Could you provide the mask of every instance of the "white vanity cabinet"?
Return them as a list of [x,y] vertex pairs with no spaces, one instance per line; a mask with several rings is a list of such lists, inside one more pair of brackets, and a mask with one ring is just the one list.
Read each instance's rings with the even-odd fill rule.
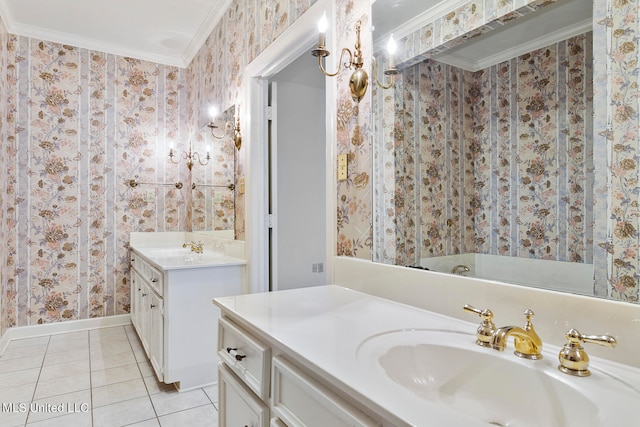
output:
[[154,250],[132,247],[130,256],[131,270],[131,320],[159,381],[167,383],[175,383],[177,388],[182,391],[217,383],[217,323],[220,313],[219,309],[211,304],[212,298],[243,294],[243,287],[245,262],[231,257],[216,257],[213,264],[195,264],[187,258],[182,262],[167,261],[166,253],[162,258],[154,256]]
[[[345,400],[325,384],[320,384],[312,372],[295,364],[289,360],[285,350],[278,347],[277,343],[266,345],[269,339],[255,331],[251,331],[235,322],[223,313],[219,321],[218,350],[221,361],[219,365],[220,374],[219,391],[219,427],[242,426],[261,427],[370,427],[382,425]],[[242,416],[245,421],[237,422]]]

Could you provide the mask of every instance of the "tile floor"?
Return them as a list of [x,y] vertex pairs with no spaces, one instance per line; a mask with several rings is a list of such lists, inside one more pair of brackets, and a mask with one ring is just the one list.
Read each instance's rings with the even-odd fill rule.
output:
[[29,426],[101,427],[128,426],[144,427],[159,426],[217,426],[217,387],[213,386],[180,393],[172,386],[158,382],[149,363],[136,333],[131,325],[76,332],[12,341],[0,359],[0,427]]

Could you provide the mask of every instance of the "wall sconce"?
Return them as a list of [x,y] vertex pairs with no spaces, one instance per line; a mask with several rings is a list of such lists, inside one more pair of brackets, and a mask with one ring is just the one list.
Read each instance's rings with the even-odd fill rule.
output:
[[185,159],[188,169],[192,171],[192,166],[195,164],[194,160],[197,160],[199,164],[203,166],[207,165],[210,159],[210,148],[207,144],[206,151],[206,156],[203,162],[200,154],[192,151],[192,143],[190,139],[189,144],[189,148],[188,152],[182,152],[181,158],[179,157],[177,161],[173,158],[176,157],[173,148],[173,142],[170,143],[170,148],[168,156],[171,163],[175,164],[179,164],[182,159]]
[[392,34],[389,39],[387,46],[388,60],[388,64],[387,69],[384,70],[383,74],[389,77],[389,83],[385,84],[379,81],[377,76],[378,74],[375,58],[373,59],[372,64],[374,77],[376,82],[380,87],[384,89],[388,89],[394,86],[394,75],[400,74],[400,70],[397,67],[395,61],[395,53],[397,49],[397,46]]
[[325,76],[332,77],[337,75],[341,70],[343,63],[343,55],[349,54],[349,61],[344,63],[345,68],[350,69],[354,69],[350,79],[349,85],[352,97],[358,103],[365,95],[368,85],[368,76],[365,70],[362,69],[363,63],[363,58],[361,48],[360,35],[361,21],[356,22],[356,42],[353,54],[347,47],[342,49],[338,66],[338,70],[334,73],[327,72],[324,67],[322,58],[331,54],[325,47],[325,35],[328,25],[327,17],[325,11],[318,25],[319,35],[319,39],[317,48],[311,51],[312,55],[317,57],[319,67]]
[[[232,129],[234,143],[237,150],[240,150],[242,143],[242,137],[240,129],[240,125],[239,112],[236,117],[236,122],[235,127],[232,122],[226,121],[222,134],[216,134],[215,130],[220,128],[212,121],[206,126],[210,128],[212,137],[219,139],[223,139],[227,134],[228,130]],[[213,120],[217,115],[217,111],[215,107],[211,107],[210,111],[210,115]]]

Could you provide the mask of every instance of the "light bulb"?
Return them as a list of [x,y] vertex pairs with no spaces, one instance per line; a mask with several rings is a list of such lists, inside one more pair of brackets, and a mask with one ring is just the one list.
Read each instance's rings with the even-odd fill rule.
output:
[[210,118],[213,119],[217,117],[218,115],[218,111],[216,107],[217,106],[210,106],[209,110],[208,111]]
[[328,22],[326,14],[326,12],[324,12],[318,24],[318,29],[321,34],[325,34],[328,27]]
[[387,44],[387,50],[390,55],[391,55],[395,54],[397,49],[397,45],[393,37],[393,35],[392,33]]

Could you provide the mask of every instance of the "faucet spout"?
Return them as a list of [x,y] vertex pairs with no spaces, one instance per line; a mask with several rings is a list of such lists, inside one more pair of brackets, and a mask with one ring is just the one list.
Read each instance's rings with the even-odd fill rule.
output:
[[193,252],[199,253],[203,253],[203,244],[200,240],[196,242],[192,241],[191,242],[187,242],[183,244],[183,248],[185,248],[190,247]]
[[508,338],[512,336],[514,339],[515,354],[520,357],[533,360],[537,360],[542,358],[541,349],[542,351],[542,341],[536,332],[530,319],[533,314],[532,310],[526,310],[525,315],[527,318],[527,322],[524,328],[516,326],[507,326],[499,328],[495,331],[491,340],[491,347],[499,351],[504,351],[507,345]]

